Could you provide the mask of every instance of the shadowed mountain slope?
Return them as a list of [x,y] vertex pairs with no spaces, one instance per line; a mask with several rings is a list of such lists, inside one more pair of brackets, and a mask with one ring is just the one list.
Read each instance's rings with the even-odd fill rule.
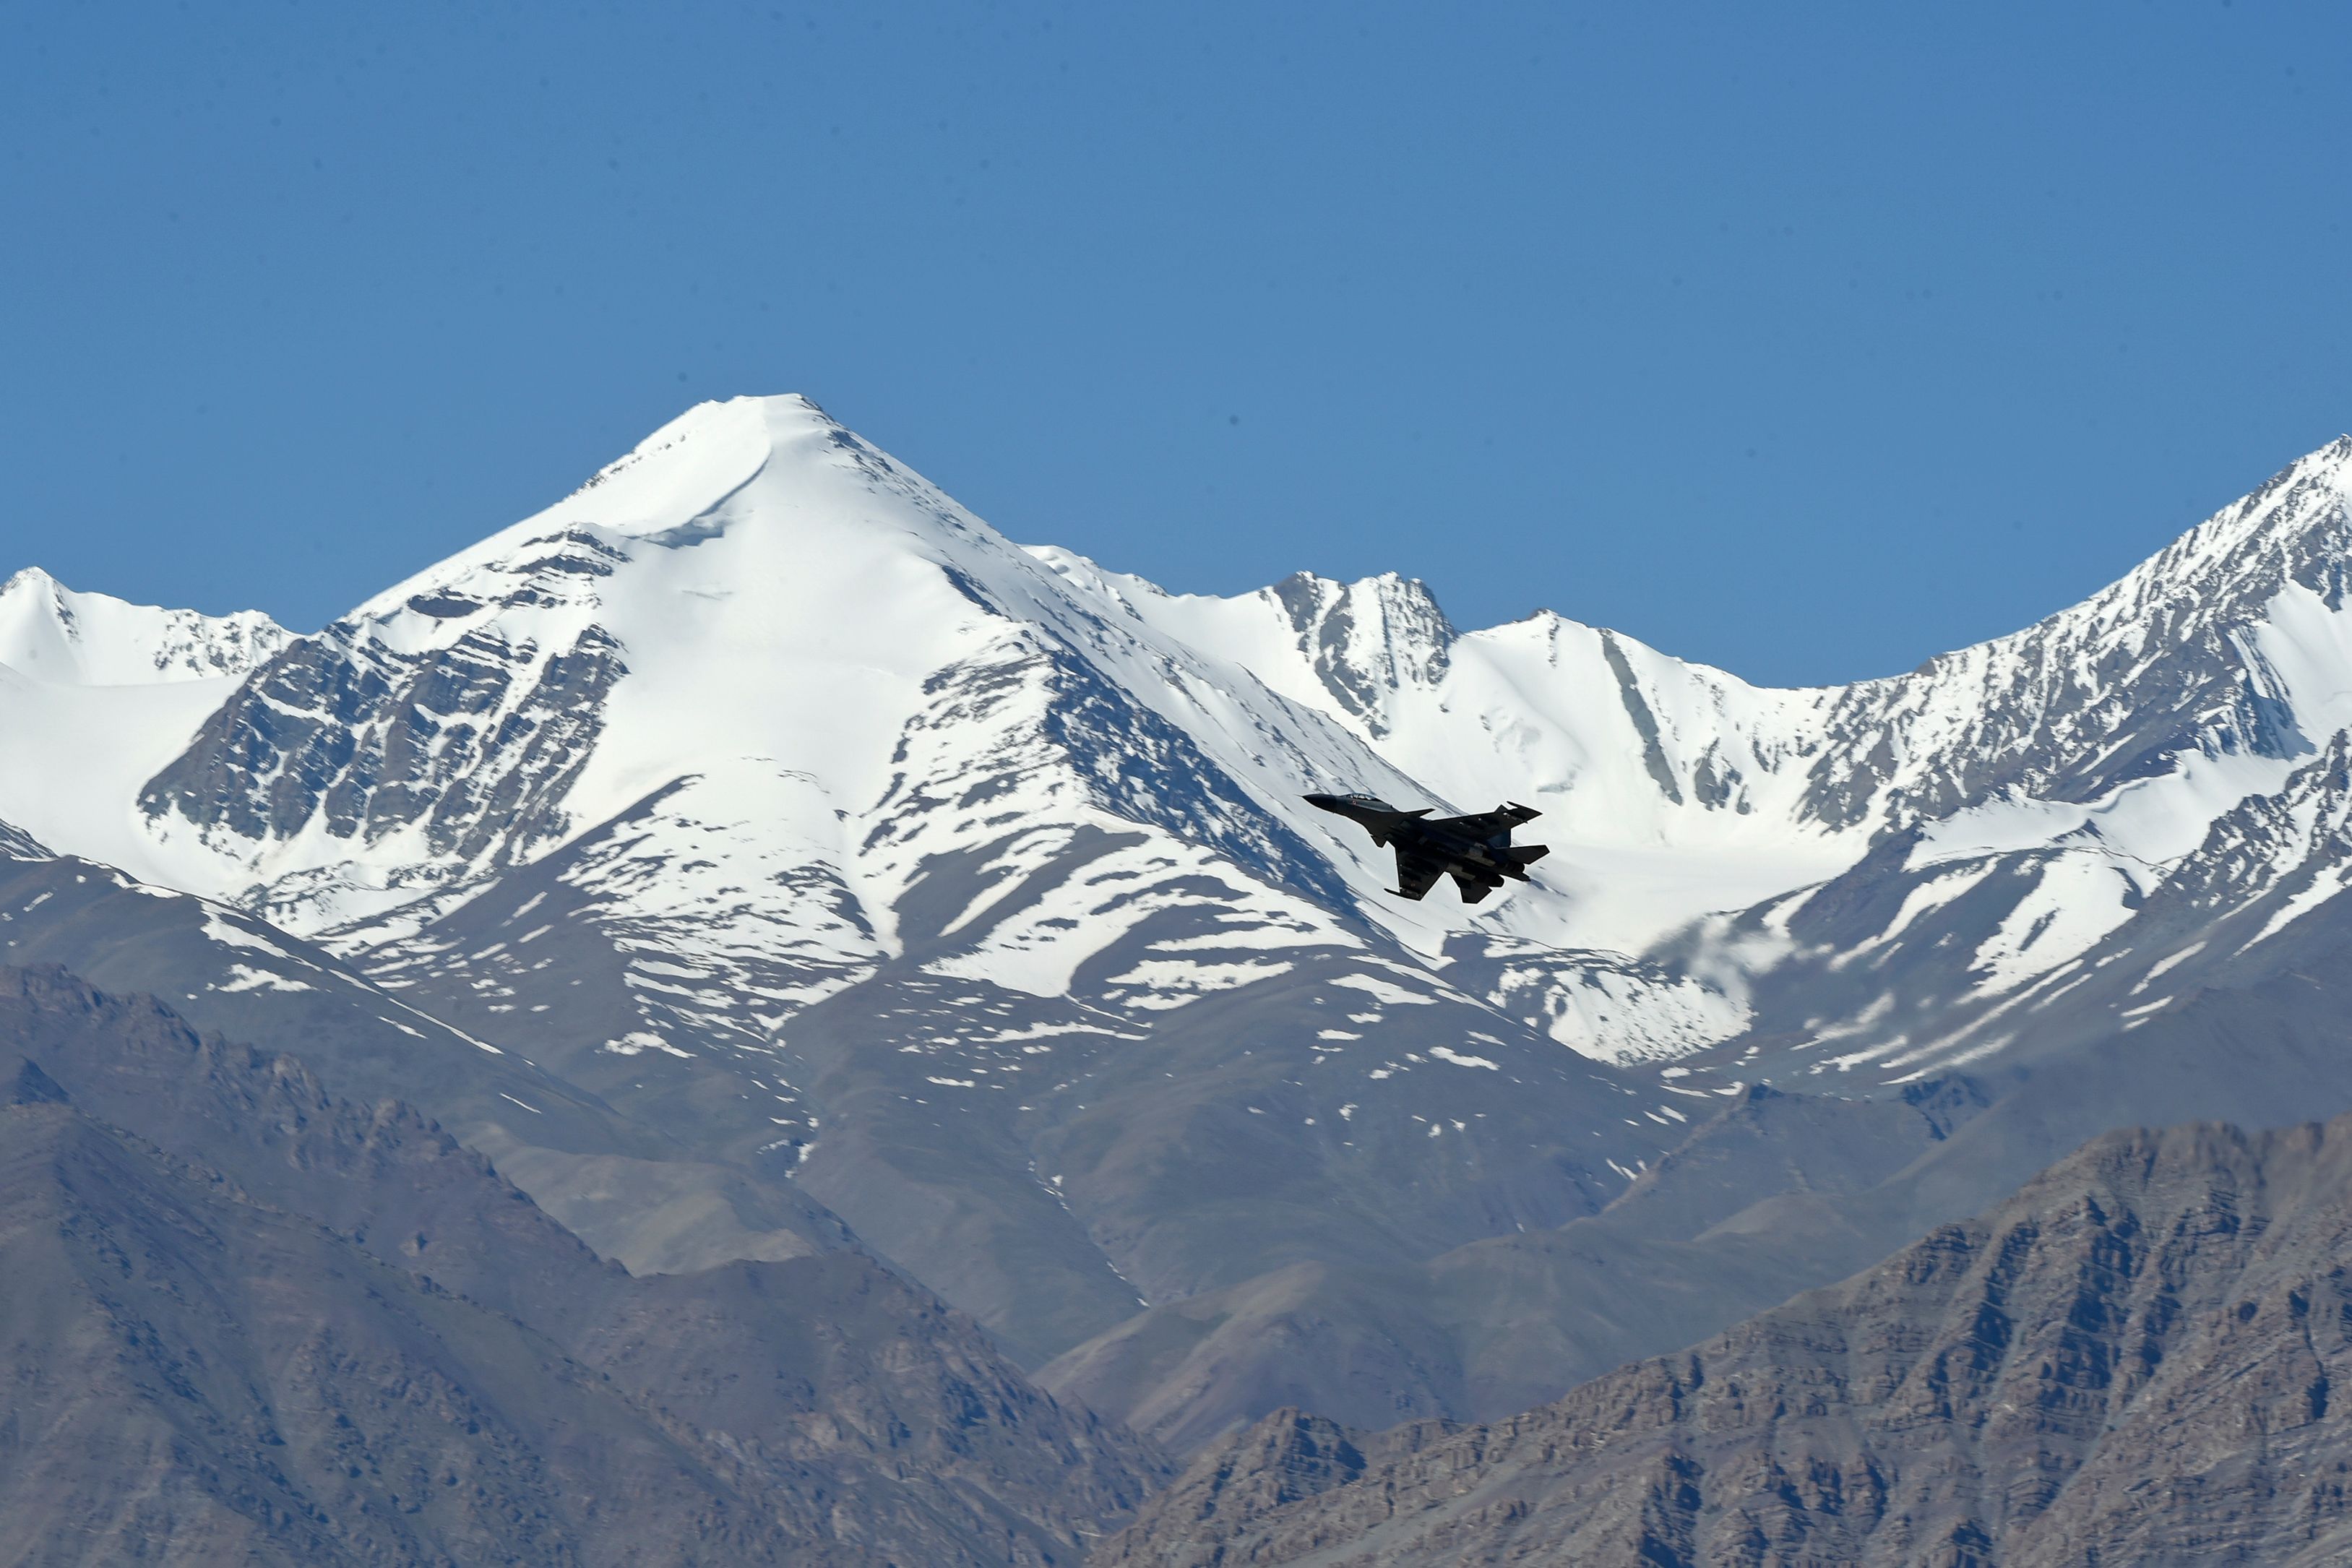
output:
[[1302,1264],[1155,1309],[1054,1361],[1038,1374],[1046,1385],[1113,1414],[1182,1454],[1287,1403],[1352,1426],[1374,1429],[1421,1417],[1493,1419],[1528,1409],[1626,1361],[1687,1344],[1804,1289],[1862,1268],[1917,1231],[1882,1191],[1985,1104],[1980,1087],[1962,1079],[1875,1101],[1783,1094],[1757,1084],[1701,1125],[1599,1215],[1471,1243],[1409,1267]]
[[[152,1001],[109,997],[57,971],[0,970],[0,1046],[22,1059],[46,1115],[20,1174],[37,1213],[52,1213],[51,1175],[80,1204],[56,1223],[96,1249],[70,1259],[85,1274],[108,1256],[150,1259],[107,1289],[102,1306],[148,1355],[213,1369],[278,1365],[297,1352],[292,1324],[347,1339],[383,1336],[349,1371],[371,1391],[432,1380],[447,1400],[368,1431],[376,1469],[415,1480],[429,1449],[464,1476],[469,1446],[522,1467],[480,1505],[545,1528],[505,1532],[460,1506],[428,1508],[409,1536],[375,1531],[378,1513],[398,1521],[417,1495],[323,1479],[313,1455],[283,1456],[257,1502],[248,1453],[289,1400],[331,1414],[359,1394],[331,1357],[298,1385],[256,1373],[193,1394],[207,1439],[160,1449],[144,1468],[89,1461],[76,1497],[186,1552],[171,1561],[344,1561],[1068,1563],[1098,1520],[1131,1508],[1157,1469],[1148,1449],[1031,1387],[969,1322],[852,1250],[640,1281],[595,1257],[476,1155],[397,1100],[363,1106],[335,1098],[297,1060],[198,1036]],[[68,1415],[96,1455],[111,1442],[135,1453],[156,1417],[146,1385],[102,1381]],[[84,1320],[46,1319],[16,1342],[24,1366],[71,1356],[43,1336],[89,1337]],[[506,1425],[495,1436],[436,1420],[488,1389]],[[111,1547],[79,1551],[61,1515],[37,1531],[55,1561],[115,1561]],[[154,1241],[158,1225],[210,1236],[192,1260]],[[60,1461],[47,1445],[16,1457],[20,1481]],[[138,1500],[151,1490],[197,1500],[151,1516]],[[46,1279],[66,1266],[36,1251],[20,1279]],[[47,1410],[48,1383],[16,1410]],[[441,1358],[411,1364],[412,1340]]]
[[2260,1135],[2214,1124],[2103,1136],[1979,1220],[1946,1226],[1846,1283],[1804,1295],[1687,1352],[1627,1365],[1523,1416],[1481,1427],[1425,1424],[1362,1436],[1290,1410],[1202,1457],[1094,1562],[1113,1564],[1445,1565],[1548,1561],[1795,1568],[1796,1563],[2034,1565],[2258,1563],[2312,1568],[2352,1552],[2352,1419],[2338,1391],[2352,1372],[2352,1293],[2342,1261],[2352,1243],[2352,1119]]
[[627,1398],[541,1334],[376,1260],[304,1220],[244,1202],[216,1183],[179,1169],[77,1113],[52,1084],[26,1075],[0,1117],[0,1246],[10,1418],[0,1451],[0,1516],[7,1519],[11,1563],[626,1563],[659,1548],[677,1563],[775,1560],[800,1545],[818,1563],[873,1560],[823,1544],[824,1521],[809,1499],[793,1510],[722,1449]]

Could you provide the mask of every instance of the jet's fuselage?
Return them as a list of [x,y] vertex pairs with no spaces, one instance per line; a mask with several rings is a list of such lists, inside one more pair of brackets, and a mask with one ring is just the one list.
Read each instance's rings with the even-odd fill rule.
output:
[[1304,797],[1310,804],[1364,826],[1376,846],[1396,847],[1402,864],[1406,858],[1429,862],[1465,882],[1498,886],[1503,879],[1528,881],[1527,864],[1546,853],[1542,847],[1514,847],[1510,843],[1513,828],[1540,814],[1528,807],[1508,804],[1483,816],[1430,819],[1431,808],[1400,809],[1372,795],[1314,794]]

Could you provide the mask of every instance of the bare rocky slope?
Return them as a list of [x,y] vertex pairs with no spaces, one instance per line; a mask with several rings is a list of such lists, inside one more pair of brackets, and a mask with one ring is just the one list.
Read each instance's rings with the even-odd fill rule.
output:
[[1160,1473],[1148,1447],[1033,1387],[969,1321],[853,1249],[642,1280],[597,1258],[475,1154],[403,1103],[341,1100],[295,1058],[199,1036],[153,1001],[110,997],[56,970],[0,970],[0,1039],[18,1084],[0,1130],[0,1274],[6,1279],[7,1424],[0,1436],[1,1563],[1068,1563]]
[[2102,1136],[1978,1220],[1944,1226],[1849,1281],[1801,1296],[1689,1351],[1626,1365],[1520,1417],[1480,1426],[1421,1422],[1373,1436],[1286,1409],[1212,1449],[1091,1561],[1102,1565],[1315,1564],[1319,1568],[1544,1563],[1793,1568],[1823,1563],[1977,1568],[2248,1563],[2311,1568],[2352,1557],[2352,1415],[2343,1395],[2352,1359],[2352,1117],[2260,1135],[2213,1123]]

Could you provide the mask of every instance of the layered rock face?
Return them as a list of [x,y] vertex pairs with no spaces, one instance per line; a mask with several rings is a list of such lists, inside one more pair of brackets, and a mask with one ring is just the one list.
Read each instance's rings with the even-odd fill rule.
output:
[[1846,1283],[1802,1295],[1687,1352],[1632,1364],[1515,1419],[1475,1427],[1418,1424],[1375,1436],[1285,1411],[1207,1452],[1094,1561],[1105,1564],[1458,1564],[1535,1562],[1774,1565],[1816,1564],[2333,1563],[2352,1553],[2352,1424],[2340,1393],[2352,1371],[2352,1292],[2342,1262],[2352,1241],[2352,1118],[2261,1135],[2213,1124],[2102,1137],[1979,1220],[1943,1227]]

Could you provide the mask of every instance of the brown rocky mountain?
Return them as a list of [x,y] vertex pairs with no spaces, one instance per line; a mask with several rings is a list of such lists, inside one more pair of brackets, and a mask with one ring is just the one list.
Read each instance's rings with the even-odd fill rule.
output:
[[1834,1564],[1980,1568],[2252,1563],[2300,1568],[2352,1561],[2352,1116],[2259,1135],[2212,1123],[2102,1136],[1975,1221],[1941,1227],[1864,1273],[1788,1301],[1690,1351],[1629,1364],[1516,1419],[1469,1427],[1427,1421],[1370,1436],[1285,1410],[1209,1450],[1091,1561],[1124,1568],[1290,1564],[1360,1568],[1534,1563],[1794,1568]]
[[58,970],[0,971],[0,1046],[23,1065],[0,1141],[0,1237],[11,1394],[0,1445],[0,1513],[11,1525],[0,1563],[1074,1563],[1103,1521],[1130,1510],[1160,1470],[1146,1447],[1031,1386],[971,1322],[855,1250],[641,1279],[595,1257],[474,1153],[397,1100],[366,1107],[335,1098],[297,1060],[198,1036],[158,1003],[106,996]]

